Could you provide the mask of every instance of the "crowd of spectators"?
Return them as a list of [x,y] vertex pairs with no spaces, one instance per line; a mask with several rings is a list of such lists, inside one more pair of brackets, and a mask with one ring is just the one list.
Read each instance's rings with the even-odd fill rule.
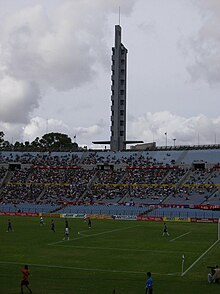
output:
[[53,155],[47,152],[43,153],[23,153],[19,154],[15,153],[16,154],[10,153],[9,155],[5,156],[0,156],[0,163],[15,163],[15,162],[23,164],[39,165],[44,166],[44,165],[55,166],[72,166],[77,165],[80,161],[81,154],[74,153],[74,154],[70,153],[66,153],[62,155],[58,156],[57,154]]
[[[0,167],[0,201],[26,201],[42,203],[82,202],[89,203],[99,202],[108,203],[129,203],[132,205],[144,203],[145,204],[175,203],[196,201],[201,203],[208,202],[210,198],[218,192],[218,188],[216,184],[220,183],[220,175],[219,171],[213,169],[189,170],[189,168],[178,167],[173,165],[165,164],[161,161],[147,154],[144,156],[139,153],[135,153],[129,154],[126,158],[125,154],[106,153],[88,152],[87,156],[81,153],[54,155],[48,153],[42,154],[28,154],[16,155],[12,154],[7,157],[0,156],[0,162],[13,162],[25,165],[21,168],[13,171],[8,170],[4,167]],[[111,167],[100,169],[99,164],[104,164],[104,167],[111,163]],[[124,166],[117,170],[111,168],[119,164]],[[8,172],[7,180],[2,184],[2,180]],[[175,165],[175,160],[170,157],[170,161]]]

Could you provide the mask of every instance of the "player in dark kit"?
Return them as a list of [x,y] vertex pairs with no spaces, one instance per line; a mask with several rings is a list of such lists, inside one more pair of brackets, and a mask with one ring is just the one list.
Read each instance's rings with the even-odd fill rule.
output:
[[7,232],[11,231],[12,232],[13,231],[12,224],[10,220],[11,219],[8,219],[8,223]]
[[166,234],[168,236],[169,236],[168,229],[166,223],[164,223],[163,236]]
[[53,220],[51,220],[51,229],[54,233],[55,231],[55,224]]
[[89,216],[88,219],[88,227],[91,228],[91,220]]
[[151,275],[151,272],[147,272],[147,279],[146,283],[145,294],[153,294],[153,283]]
[[23,286],[25,286],[29,291],[29,293],[32,293],[32,291],[29,287],[28,284],[29,286],[29,277],[30,273],[28,269],[28,265],[25,265],[24,268],[21,269],[21,271],[23,275],[23,277],[21,281],[21,294],[25,293],[23,291]]

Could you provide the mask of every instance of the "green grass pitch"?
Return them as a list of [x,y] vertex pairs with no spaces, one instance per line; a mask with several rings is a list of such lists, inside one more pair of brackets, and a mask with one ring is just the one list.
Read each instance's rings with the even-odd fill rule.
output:
[[[213,246],[217,239],[217,224],[206,224],[175,222],[167,222],[170,235],[162,237],[163,223],[138,221],[92,220],[92,230],[87,225],[82,219],[69,219],[70,231],[70,241],[62,241],[65,223],[63,218],[55,218],[56,233],[53,233],[50,229],[51,218],[44,218],[46,224],[41,228],[39,218],[21,217],[10,217],[15,232],[6,232],[8,217],[0,217],[0,293],[9,294],[20,293],[21,268],[24,264],[28,264],[31,272],[30,283],[33,293],[42,294],[80,294],[84,293],[93,294],[112,294],[114,288],[117,294],[144,294],[145,290],[146,272],[151,270],[153,279],[155,294],[195,294],[220,293],[220,284],[208,284],[207,279],[208,270],[206,266],[220,264],[220,241]],[[181,277],[182,267],[182,254],[185,255],[184,271],[185,275]],[[210,248],[209,252],[203,254]]]

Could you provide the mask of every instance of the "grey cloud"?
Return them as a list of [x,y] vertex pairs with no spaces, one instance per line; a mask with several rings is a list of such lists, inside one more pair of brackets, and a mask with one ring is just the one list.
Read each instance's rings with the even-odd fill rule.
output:
[[29,114],[32,110],[38,106],[38,102],[40,98],[40,94],[38,86],[34,82],[21,80],[16,80],[7,76],[0,80],[0,121],[11,123],[27,123],[29,118]]
[[99,1],[63,1],[57,9],[48,16],[45,13],[42,6],[29,7],[12,16],[7,21],[3,36],[5,58],[5,64],[7,68],[7,73],[17,78],[23,79],[30,78],[40,83],[47,84],[59,90],[68,90],[72,88],[80,86],[86,82],[90,81],[94,78],[96,73],[95,68],[96,63],[100,63],[105,66],[108,59],[106,54],[107,50],[105,40],[105,31],[107,20],[109,13],[115,12],[116,5],[123,4],[123,13],[129,13],[135,1]]
[[[124,6],[122,11],[125,15],[130,13],[134,4],[135,0],[107,1],[98,0],[96,1],[85,0],[79,1],[65,1],[58,2],[59,5],[50,10],[46,13],[43,6],[44,1],[38,5],[26,7],[12,15],[8,15],[6,20],[1,19],[0,48],[0,83],[4,84],[4,81],[7,76],[12,85],[7,88],[7,99],[12,101],[6,101],[6,97],[2,94],[1,99],[5,104],[1,103],[0,120],[4,122],[25,123],[27,122],[32,111],[39,105],[41,96],[47,88],[53,88],[60,91],[67,91],[76,87],[80,87],[94,79],[97,73],[97,67],[101,66],[110,70],[110,63],[105,38],[105,29],[107,25],[109,14],[116,13],[119,5]],[[10,91],[15,83],[21,84],[21,81],[29,87],[18,95]],[[13,109],[17,109],[16,114],[14,113]]]
[[220,33],[219,29],[220,23],[220,1],[213,0],[203,1],[205,0],[193,1],[197,6],[201,14],[201,20],[202,24],[197,34],[191,40],[191,48],[194,53],[194,63],[188,66],[188,70],[193,80],[202,79],[206,81],[211,85],[215,84],[219,84],[220,80]]

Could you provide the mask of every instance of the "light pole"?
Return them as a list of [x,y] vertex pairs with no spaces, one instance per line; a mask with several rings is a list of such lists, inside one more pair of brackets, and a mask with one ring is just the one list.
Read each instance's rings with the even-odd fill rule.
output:
[[167,149],[167,132],[165,132],[165,145]]
[[176,138],[173,139],[173,145],[175,149],[175,144]]

